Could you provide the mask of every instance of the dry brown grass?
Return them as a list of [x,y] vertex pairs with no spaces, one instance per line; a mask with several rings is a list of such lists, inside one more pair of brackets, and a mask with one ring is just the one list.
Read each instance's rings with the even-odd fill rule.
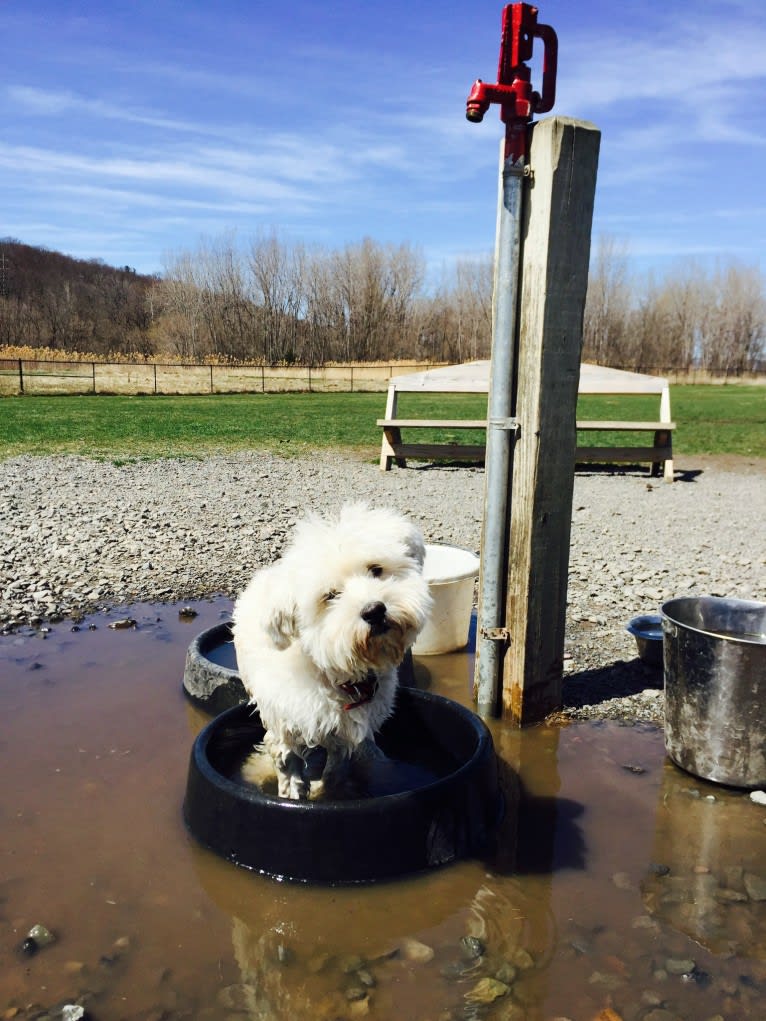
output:
[[[195,363],[169,352],[156,353],[137,358],[135,354],[113,353],[99,355],[91,352],[82,352],[25,345],[0,345],[0,360],[20,360],[24,361],[94,363],[100,364],[175,365],[231,366],[262,367],[265,363],[254,361],[243,362],[221,356],[211,355],[206,356]],[[447,363],[437,363],[413,359],[391,359],[386,361],[356,362],[325,362],[325,368],[353,367],[357,368],[394,366],[398,368],[405,367],[414,371]],[[284,367],[296,368],[297,372],[304,366],[287,366],[284,362]]]

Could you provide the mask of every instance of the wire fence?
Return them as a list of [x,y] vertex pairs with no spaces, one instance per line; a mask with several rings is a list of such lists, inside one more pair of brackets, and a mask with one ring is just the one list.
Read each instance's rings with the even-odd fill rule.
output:
[[[385,392],[390,377],[434,368],[444,363],[404,362],[389,363],[360,363],[326,366],[210,365],[166,363],[123,363],[0,358],[0,396],[20,395],[113,394],[127,395],[314,392]],[[716,375],[700,368],[681,372],[672,368],[657,367],[642,370],[645,374],[661,376],[676,384],[766,383],[766,373],[742,371]]]
[[434,363],[407,362],[321,366],[218,365],[47,361],[27,359],[0,359],[0,395],[118,394],[122,395],[309,392],[384,392],[392,376],[434,368]]

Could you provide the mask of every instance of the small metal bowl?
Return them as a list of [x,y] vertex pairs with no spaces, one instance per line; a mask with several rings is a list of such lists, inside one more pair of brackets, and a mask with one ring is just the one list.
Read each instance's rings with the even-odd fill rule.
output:
[[639,658],[644,662],[654,666],[663,666],[663,639],[662,616],[658,614],[644,614],[632,618],[625,629],[636,638]]

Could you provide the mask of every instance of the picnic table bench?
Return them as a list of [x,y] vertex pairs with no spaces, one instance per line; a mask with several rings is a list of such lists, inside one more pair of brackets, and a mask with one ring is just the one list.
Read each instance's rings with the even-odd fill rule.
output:
[[[389,470],[394,462],[400,467],[406,467],[407,458],[423,460],[460,460],[483,461],[485,442],[404,442],[401,429],[485,430],[487,419],[445,419],[401,418],[397,416],[398,395],[403,392],[452,393],[488,393],[489,362],[475,362],[390,378],[385,415],[376,422],[383,431],[380,460],[381,470]],[[670,415],[669,384],[663,378],[628,372],[582,363],[579,388],[579,394],[643,395],[654,394],[660,397],[659,417],[655,420],[577,420],[577,431],[653,433],[652,445],[576,446],[576,463],[650,463],[652,476],[663,472],[666,481],[673,481],[672,433],[676,426]]]

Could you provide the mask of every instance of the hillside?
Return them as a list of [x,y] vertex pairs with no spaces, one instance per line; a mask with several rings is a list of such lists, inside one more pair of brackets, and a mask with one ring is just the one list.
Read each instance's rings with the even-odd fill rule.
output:
[[128,266],[118,268],[107,265],[100,260],[80,260],[46,248],[31,246],[9,237],[0,240],[0,343],[99,353],[122,349],[141,354],[148,349],[149,309],[146,297],[154,278],[138,274]]

